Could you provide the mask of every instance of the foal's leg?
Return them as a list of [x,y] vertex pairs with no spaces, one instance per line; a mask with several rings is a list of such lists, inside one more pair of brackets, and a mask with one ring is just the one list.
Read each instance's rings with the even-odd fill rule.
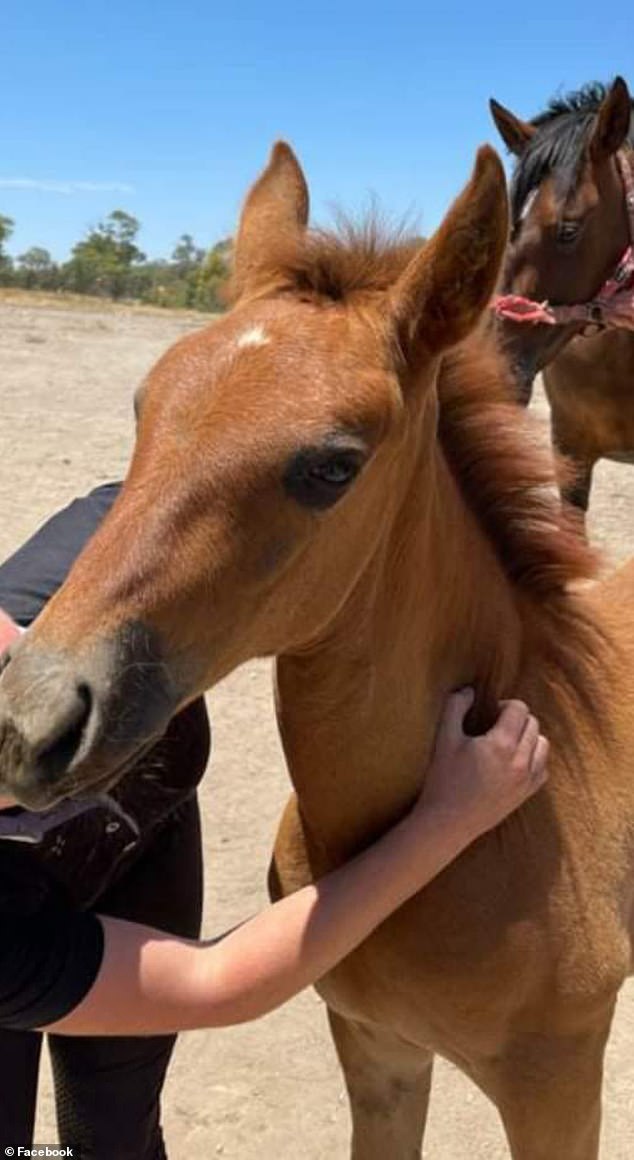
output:
[[510,1043],[502,1057],[475,1068],[474,1078],[496,1104],[503,1120],[514,1160],[598,1160],[601,1116],[601,1092],[604,1050],[611,1019],[611,1010],[603,1026],[591,1033],[565,1038],[525,1035]]
[[356,1023],[329,1011],[330,1024],[339,1059],[343,1069],[350,1102],[353,1128],[351,1160],[420,1160],[430,1090],[433,1056],[424,1050],[413,1046],[383,1028],[373,1025]]

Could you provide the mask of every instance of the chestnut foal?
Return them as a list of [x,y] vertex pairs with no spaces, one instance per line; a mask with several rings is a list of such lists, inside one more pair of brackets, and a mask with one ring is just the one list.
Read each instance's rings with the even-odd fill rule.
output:
[[289,893],[348,858],[402,814],[417,794],[447,691],[468,682],[478,689],[473,728],[488,727],[501,696],[525,696],[553,742],[549,784],[517,813],[480,840],[320,983],[351,1100],[355,1160],[408,1160],[420,1154],[434,1052],[455,1061],[498,1106],[515,1160],[597,1160],[602,1066],[617,991],[630,968],[634,835],[634,566],[594,589],[582,582],[593,572],[589,551],[568,527],[553,489],[553,465],[531,437],[529,416],[509,400],[511,376],[488,328],[479,326],[496,283],[507,240],[507,204],[503,169],[492,150],[481,149],[472,179],[434,237],[424,246],[382,243],[371,229],[338,237],[308,231],[308,193],[302,172],[289,147],[279,144],[245,204],[236,245],[236,304],[227,317],[177,343],[151,372],[140,394],[137,443],[127,481],[115,507],[35,626],[18,644],[0,682],[0,789],[40,809],[60,796],[111,783],[181,706],[253,656],[276,655],[279,722],[294,788],[275,846],[274,889]]

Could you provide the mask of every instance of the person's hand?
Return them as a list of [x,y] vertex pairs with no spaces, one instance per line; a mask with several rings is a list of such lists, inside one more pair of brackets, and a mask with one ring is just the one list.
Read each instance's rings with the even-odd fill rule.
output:
[[516,700],[502,702],[500,715],[491,730],[483,736],[469,737],[464,732],[464,719],[473,702],[473,689],[465,689],[449,696],[439,726],[434,755],[425,780],[424,789],[414,810],[438,812],[445,817],[449,814],[471,839],[493,828],[538,790],[547,779],[548,740],[540,734],[539,723],[524,703]]

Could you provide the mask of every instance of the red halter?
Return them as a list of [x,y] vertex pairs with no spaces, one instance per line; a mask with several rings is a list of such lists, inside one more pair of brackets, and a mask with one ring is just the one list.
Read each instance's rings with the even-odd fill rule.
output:
[[553,306],[547,301],[540,303],[521,296],[512,294],[499,296],[492,302],[492,308],[497,317],[521,323],[543,323],[554,325],[578,321],[600,327],[623,328],[634,331],[634,176],[626,153],[621,150],[615,156],[623,183],[629,224],[630,243],[612,275],[593,299],[583,304]]

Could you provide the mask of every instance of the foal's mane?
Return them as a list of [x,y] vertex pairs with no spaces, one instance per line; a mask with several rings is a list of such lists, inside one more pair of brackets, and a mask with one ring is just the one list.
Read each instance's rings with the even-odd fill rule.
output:
[[[563,199],[573,190],[578,179],[587,143],[599,108],[609,91],[609,87],[595,80],[566,95],[552,98],[544,111],[531,119],[531,123],[537,130],[516,163],[511,183],[511,207],[513,220],[517,221],[529,194],[541,184],[548,175],[554,175],[560,195]],[[634,145],[634,118],[630,123],[629,142]]]
[[[467,340],[444,356],[438,375],[439,439],[447,462],[465,500],[486,535],[516,593],[528,636],[547,664],[557,702],[581,699],[595,715],[602,700],[595,662],[600,650],[599,634],[569,587],[595,575],[596,558],[574,526],[572,516],[562,506],[557,487],[557,466],[549,449],[537,438],[532,419],[515,401],[511,372],[491,326],[483,325]],[[337,303],[354,309],[371,306],[380,300],[424,241],[386,233],[373,217],[359,227],[345,221],[340,232],[310,231],[269,251],[267,266],[262,265],[254,296],[288,294],[328,306]]]
[[539,659],[542,676],[559,711],[550,728],[561,727],[565,744],[574,746],[575,707],[580,702],[602,734],[607,729],[600,659],[606,639],[574,590],[576,585],[594,578],[599,559],[580,534],[575,515],[560,501],[557,480],[566,470],[539,438],[533,418],[513,400],[511,374],[491,327],[485,327],[445,356],[438,376],[439,437],[445,456],[464,498],[483,529],[517,595],[517,606],[524,624],[525,644]]

